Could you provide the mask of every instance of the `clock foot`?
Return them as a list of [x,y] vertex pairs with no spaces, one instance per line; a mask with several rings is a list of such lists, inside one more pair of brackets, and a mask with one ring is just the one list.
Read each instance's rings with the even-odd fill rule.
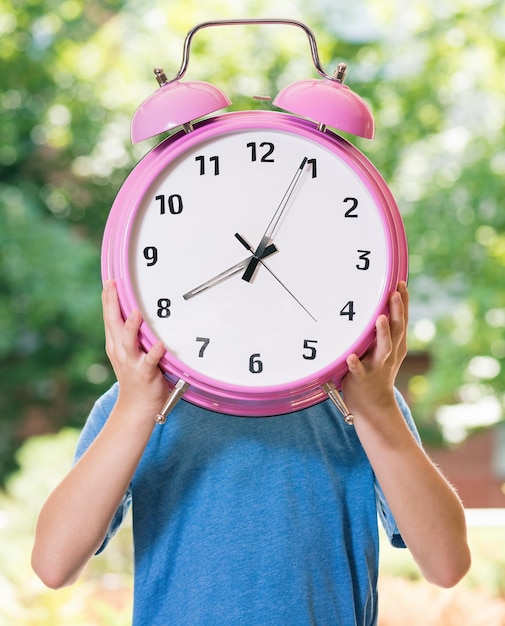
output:
[[182,379],[179,379],[171,391],[167,400],[161,411],[156,416],[154,419],[157,424],[162,425],[166,422],[166,419],[168,414],[183,395],[189,386],[189,383],[188,383]]
[[354,424],[355,419],[354,415],[350,412],[340,394],[336,388],[335,384],[331,382],[327,382],[322,385],[323,390],[327,393],[329,397],[333,402],[342,414],[346,423],[350,425]]

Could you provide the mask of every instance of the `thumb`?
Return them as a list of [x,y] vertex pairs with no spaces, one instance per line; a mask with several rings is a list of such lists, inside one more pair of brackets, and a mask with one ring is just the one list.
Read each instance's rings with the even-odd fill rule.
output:
[[353,353],[347,357],[346,362],[349,372],[352,376],[359,377],[364,373],[364,367],[357,355]]

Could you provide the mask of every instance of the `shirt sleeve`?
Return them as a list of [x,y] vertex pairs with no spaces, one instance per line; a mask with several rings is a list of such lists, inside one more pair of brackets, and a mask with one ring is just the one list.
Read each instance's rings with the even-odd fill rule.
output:
[[[407,548],[404,542],[390,508],[379,484],[376,479],[375,484],[375,488],[378,514],[387,536],[391,544],[395,547],[402,548]],[[421,446],[421,440],[410,410],[405,400],[399,391],[395,390],[396,399],[399,407],[409,428],[420,446]]]
[[[116,402],[118,393],[118,385],[116,382],[109,390],[96,401],[89,415],[78,441],[76,451],[74,457],[74,464],[80,459],[101,431],[109,416]],[[96,553],[97,554],[103,551],[109,542],[119,529],[129,510],[131,503],[131,488],[128,488],[112,520],[106,535],[104,541]]]

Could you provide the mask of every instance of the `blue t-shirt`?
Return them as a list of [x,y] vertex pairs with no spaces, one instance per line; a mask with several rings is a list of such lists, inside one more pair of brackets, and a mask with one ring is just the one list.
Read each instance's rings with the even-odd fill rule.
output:
[[[378,514],[393,545],[404,545],[354,428],[347,425],[330,399],[309,409],[276,417],[256,418],[221,415],[180,401],[168,417],[166,424],[155,428],[122,505],[114,519],[104,545],[116,531],[131,502],[133,506],[134,564],[134,626],[374,626],[377,622]],[[117,399],[117,383],[97,401],[83,430],[76,455],[80,456],[100,431]],[[398,402],[412,431],[416,432],[408,409],[398,393]]]

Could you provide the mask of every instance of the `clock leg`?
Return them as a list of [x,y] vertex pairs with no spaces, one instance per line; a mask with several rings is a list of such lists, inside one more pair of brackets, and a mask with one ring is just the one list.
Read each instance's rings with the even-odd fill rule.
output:
[[335,384],[331,382],[327,382],[322,385],[323,390],[327,393],[329,397],[337,407],[344,417],[345,422],[350,425],[354,425],[355,416],[350,412],[340,394],[336,388]]
[[161,411],[160,411],[155,418],[155,422],[160,425],[163,425],[166,421],[167,416],[168,414],[183,395],[189,386],[189,383],[188,383],[182,379],[179,379],[171,391],[167,400]]

